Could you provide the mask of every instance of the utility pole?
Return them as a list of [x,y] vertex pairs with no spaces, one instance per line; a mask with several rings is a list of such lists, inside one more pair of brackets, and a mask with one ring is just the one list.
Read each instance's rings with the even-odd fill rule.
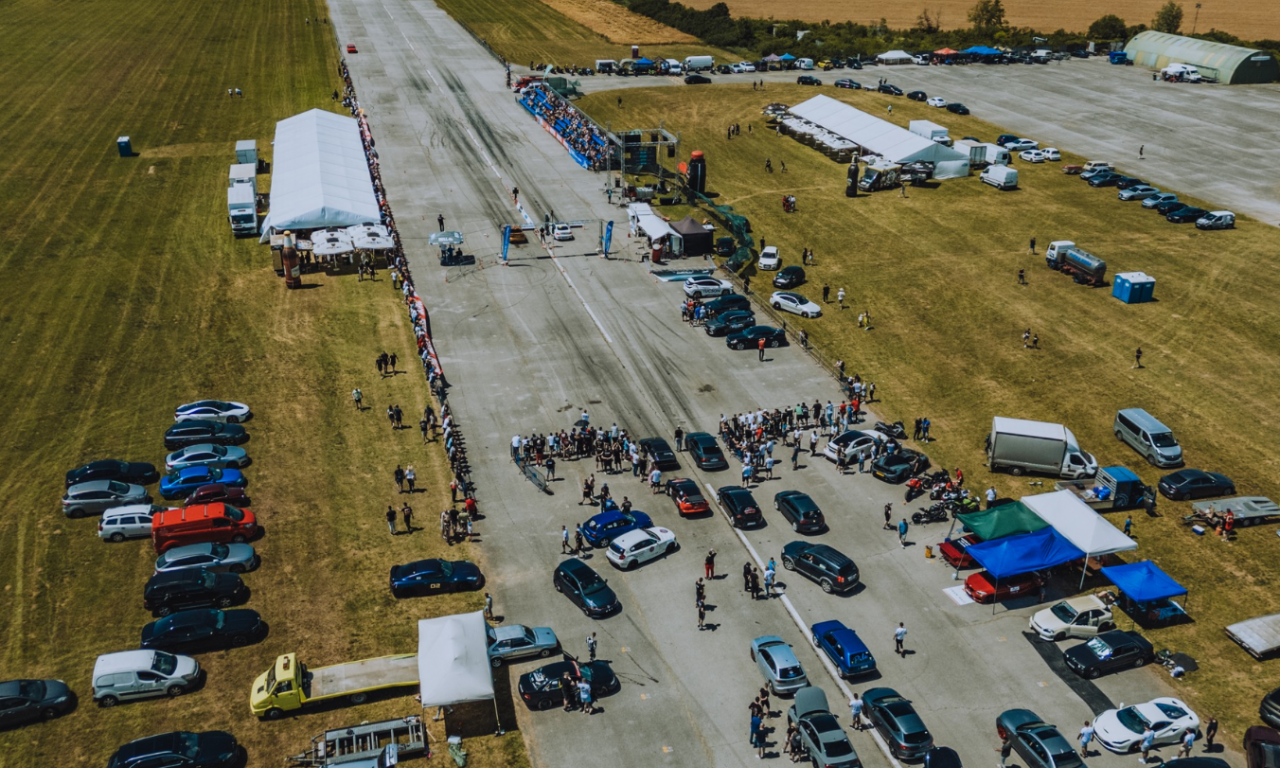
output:
[[1197,2],[1194,7],[1195,7],[1195,15],[1193,21],[1193,29],[1191,34],[1194,36],[1198,22],[1198,17],[1201,7],[1201,3]]

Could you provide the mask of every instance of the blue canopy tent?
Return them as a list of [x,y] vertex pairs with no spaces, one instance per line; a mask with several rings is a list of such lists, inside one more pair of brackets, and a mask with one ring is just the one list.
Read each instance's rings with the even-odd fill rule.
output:
[[788,53],[786,53],[779,57],[779,61],[795,61],[796,57]]
[[986,46],[971,46],[970,48],[964,49],[961,53],[970,55],[981,56],[995,56],[1002,55],[1003,52],[998,49]]
[[[1017,575],[1049,568],[1086,557],[1085,553],[1052,528],[1045,528],[1035,532],[1010,536],[969,546],[967,552],[997,581]],[[994,615],[997,602],[993,600],[992,609]]]
[[1134,619],[1157,625],[1167,624],[1189,618],[1185,609],[1186,600],[1181,606],[1171,598],[1188,595],[1188,590],[1165,573],[1159,566],[1148,560],[1138,562],[1117,566],[1109,566],[1101,569],[1102,574],[1114,584],[1121,594],[1119,602],[1122,609]]

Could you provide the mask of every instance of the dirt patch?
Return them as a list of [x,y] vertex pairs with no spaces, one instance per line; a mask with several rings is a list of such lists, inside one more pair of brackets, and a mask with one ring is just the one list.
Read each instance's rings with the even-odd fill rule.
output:
[[569,18],[598,33],[613,43],[630,44],[693,43],[697,39],[692,36],[631,11],[609,0],[543,0],[544,3]]

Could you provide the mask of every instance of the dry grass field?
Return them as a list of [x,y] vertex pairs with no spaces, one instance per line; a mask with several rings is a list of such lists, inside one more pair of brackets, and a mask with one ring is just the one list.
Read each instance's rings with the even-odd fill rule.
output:
[[[820,301],[822,284],[848,290],[848,310],[827,304],[825,317],[809,321],[787,315],[789,326],[803,326],[825,354],[877,384],[876,413],[891,420],[930,416],[937,440],[924,448],[937,466],[964,467],[968,484],[1014,497],[1043,491],[1032,479],[988,474],[982,445],[994,414],[1066,423],[1103,465],[1124,464],[1153,484],[1163,474],[1111,436],[1115,410],[1143,406],[1177,431],[1191,465],[1233,476],[1241,494],[1280,495],[1280,452],[1272,431],[1280,416],[1273,371],[1280,330],[1274,307],[1280,275],[1265,266],[1280,256],[1275,228],[1242,218],[1236,231],[1207,232],[1168,223],[1138,203],[1119,202],[1114,189],[1094,189],[1052,164],[1018,164],[1022,189],[1002,193],[971,178],[940,182],[934,187],[845,198],[845,168],[789,138],[765,130],[760,108],[770,102],[797,103],[821,91],[884,117],[891,102],[893,123],[926,117],[951,128],[951,134],[993,140],[1001,128],[903,99],[867,93],[771,84],[764,95],[739,85],[649,89],[629,94],[624,114],[609,93],[593,94],[579,104],[595,118],[621,128],[663,119],[683,136],[682,155],[696,149],[707,153],[708,188],[751,220],[755,234],[781,249],[784,264],[797,264],[801,248],[814,248],[817,258],[799,292]],[[1217,714],[1230,741],[1256,722],[1257,700],[1276,685],[1280,661],[1256,663],[1223,635],[1226,624],[1280,610],[1275,563],[1276,525],[1242,530],[1232,543],[1195,535],[1179,521],[1190,505],[1161,500],[1157,516],[1134,515],[1134,533],[1141,547],[1127,559],[1151,558],[1189,588],[1192,623],[1149,632],[1154,645],[1189,653],[1202,668],[1178,684],[1202,715]],[[1070,239],[1107,260],[1111,272],[1143,270],[1157,278],[1156,303],[1130,306],[1110,297],[1108,288],[1082,288],[1027,252],[1032,235],[1043,249],[1050,239]],[[1023,349],[1021,334],[1027,327],[1040,336],[1040,350]],[[797,196],[798,212],[784,215],[779,201],[785,193]],[[858,330],[857,315],[869,310],[875,330]],[[727,142],[725,125],[741,123],[742,134]],[[1144,349],[1143,370],[1132,368],[1136,347]],[[1017,286],[1017,269],[1027,270],[1029,286]],[[752,290],[771,290],[761,275]],[[765,173],[766,157],[779,172]],[[1066,152],[1063,163],[1083,160]]]
[[541,0],[547,5],[572,20],[596,32],[612,43],[625,45],[688,43],[697,43],[696,38],[652,19],[630,11],[611,0]]
[[[863,24],[876,24],[883,17],[890,28],[903,29],[913,27],[921,12],[927,9],[933,18],[939,19],[944,29],[968,27],[967,15],[975,0],[914,0],[904,3],[885,4],[868,0],[821,0],[783,9],[768,0],[725,0],[734,16],[801,20],[813,23],[851,21]],[[1027,27],[1048,33],[1060,29],[1084,33],[1093,21],[1106,14],[1116,14],[1129,24],[1150,23],[1165,0],[1098,0],[1066,5],[1028,0],[1004,0],[1008,21],[1014,27]],[[1280,38],[1280,17],[1272,0],[1237,0],[1229,3],[1203,3],[1195,29],[1201,33],[1216,28],[1249,40]],[[1196,11],[1193,2],[1183,2],[1184,14],[1183,32],[1191,32]],[[709,8],[720,0],[687,0],[687,5],[700,9]]]

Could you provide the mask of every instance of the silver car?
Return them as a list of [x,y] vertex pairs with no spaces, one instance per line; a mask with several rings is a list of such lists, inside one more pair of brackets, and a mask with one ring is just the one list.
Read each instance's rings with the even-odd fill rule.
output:
[[140,504],[113,508],[104,512],[98,524],[98,534],[100,538],[113,542],[118,542],[133,538],[150,538],[152,531],[152,516],[166,507],[149,504]]
[[806,673],[790,645],[777,636],[763,636],[754,639],[751,643],[751,657],[756,663],[770,690],[777,695],[792,693],[809,685]]
[[493,667],[500,667],[503,663],[521,658],[533,656],[545,658],[551,655],[559,646],[558,639],[552,629],[545,627],[532,628],[522,625],[505,625],[496,627],[491,626],[487,628],[489,658]]
[[1123,200],[1144,200],[1157,195],[1161,194],[1161,191],[1153,186],[1140,184],[1118,191],[1118,199]]
[[74,485],[68,488],[61,500],[63,513],[70,518],[80,518],[90,514],[100,513],[110,508],[133,504],[150,503],[150,497],[144,487],[113,480],[97,480]]
[[226,544],[206,542],[172,548],[158,557],[155,566],[156,573],[160,573],[199,568],[203,568],[215,572],[244,573],[255,569],[260,562],[253,547],[248,544]]
[[171,472],[189,467],[204,466],[219,468],[238,468],[246,466],[249,462],[247,452],[242,448],[235,446],[226,446],[208,443],[185,447],[167,455],[165,462],[166,469]]

